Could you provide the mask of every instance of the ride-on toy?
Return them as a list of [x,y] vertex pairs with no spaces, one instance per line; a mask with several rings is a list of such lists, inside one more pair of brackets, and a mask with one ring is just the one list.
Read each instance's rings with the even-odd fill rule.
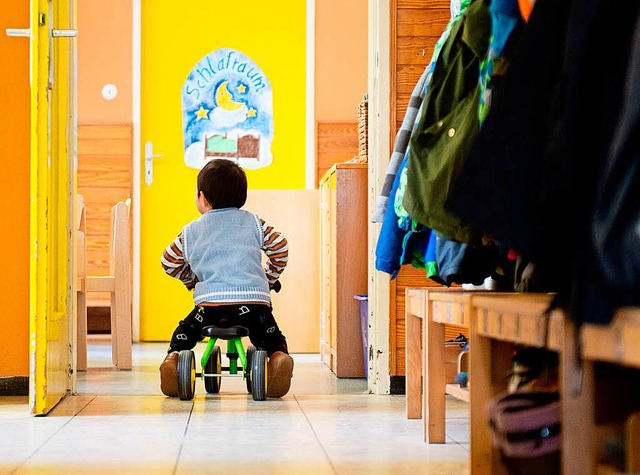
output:
[[[209,340],[201,359],[201,372],[196,371],[196,362],[194,350],[183,350],[179,352],[178,363],[178,395],[181,400],[190,400],[194,398],[196,378],[202,377],[207,393],[216,393],[220,392],[221,377],[241,377],[245,379],[247,391],[252,394],[253,399],[257,401],[267,400],[268,360],[267,352],[252,345],[247,346],[246,353],[241,338],[250,336],[247,327],[237,326],[225,327],[207,326],[202,329],[201,335]],[[221,367],[221,350],[215,343],[220,339],[227,341],[227,350],[226,355],[229,361],[229,366]],[[281,287],[280,282],[276,281],[273,287],[274,292],[279,292]]]
[[[188,400],[193,399],[195,392],[196,378],[202,377],[207,393],[218,393],[220,389],[222,376],[241,377],[245,379],[247,391],[252,394],[253,399],[257,401],[267,400],[267,351],[258,349],[252,345],[248,346],[246,353],[241,338],[249,335],[248,328],[237,326],[223,328],[212,326],[202,328],[202,336],[210,338],[201,359],[201,372],[196,371],[196,358],[193,350],[183,350],[179,352],[178,363],[178,395],[181,400]],[[229,361],[229,366],[222,367],[221,362],[221,348],[215,344],[219,339],[227,340],[227,350],[226,355]]]

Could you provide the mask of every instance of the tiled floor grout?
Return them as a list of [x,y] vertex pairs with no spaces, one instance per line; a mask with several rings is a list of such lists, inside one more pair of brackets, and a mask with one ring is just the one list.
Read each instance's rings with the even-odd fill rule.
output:
[[[158,366],[164,355],[166,343],[134,345],[134,369],[128,373],[111,369],[110,345],[100,343],[90,345],[90,369],[78,377],[78,394],[67,398],[46,417],[36,418],[29,416],[25,400],[0,401],[0,474],[113,474],[177,475],[209,473],[212,469],[232,473],[326,475],[379,474],[469,474],[468,419],[464,415],[468,405],[447,398],[448,425],[447,444],[424,444],[422,421],[406,420],[403,396],[368,395],[365,379],[342,380],[335,377],[316,355],[293,355],[296,362],[291,392],[281,400],[255,401],[246,392],[242,379],[223,379],[220,395],[206,394],[202,382],[197,382],[195,400],[186,402],[160,395]],[[235,447],[247,448],[237,453]]]

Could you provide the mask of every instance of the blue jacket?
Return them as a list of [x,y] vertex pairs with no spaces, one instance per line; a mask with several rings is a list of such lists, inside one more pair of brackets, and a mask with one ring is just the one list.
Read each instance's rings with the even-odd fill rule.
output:
[[392,279],[396,278],[401,266],[401,258],[403,254],[403,243],[406,232],[399,227],[397,218],[393,204],[399,185],[402,174],[402,170],[406,167],[407,161],[407,157],[405,156],[396,174],[389,197],[390,206],[387,206],[385,212],[376,247],[376,269],[383,272],[390,274]]

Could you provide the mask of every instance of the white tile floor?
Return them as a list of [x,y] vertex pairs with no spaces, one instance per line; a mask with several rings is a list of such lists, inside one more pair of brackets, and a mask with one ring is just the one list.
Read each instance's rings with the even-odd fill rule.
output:
[[[403,396],[379,396],[367,394],[365,379],[338,380],[320,361],[318,355],[294,355],[295,367],[291,392],[282,399],[255,402],[247,393],[242,379],[223,378],[220,395],[207,395],[201,381],[197,382],[195,400],[186,402],[160,394],[158,366],[164,356],[166,344],[140,344],[134,346],[134,371],[118,372],[110,368],[110,346],[104,343],[90,344],[89,370],[79,376],[78,395],[65,398],[46,418],[29,416],[26,397],[0,397],[0,474],[105,474],[114,475],[139,474],[289,474],[302,475],[329,474],[469,474],[469,425],[468,404],[451,399],[447,401],[447,444],[430,445],[423,443],[422,420],[406,420]],[[203,346],[196,349],[199,358]]]

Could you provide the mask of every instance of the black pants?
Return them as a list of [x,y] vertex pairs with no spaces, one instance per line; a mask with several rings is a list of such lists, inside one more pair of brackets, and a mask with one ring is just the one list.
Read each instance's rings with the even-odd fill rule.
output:
[[202,339],[201,332],[203,327],[214,325],[219,327],[242,326],[249,330],[249,338],[252,344],[257,348],[266,350],[269,357],[278,350],[288,354],[286,339],[280,330],[272,314],[272,309],[269,305],[253,304],[245,304],[241,305],[207,306],[196,306],[185,319],[181,321],[174,332],[170,343],[169,352],[193,349],[197,342]]

